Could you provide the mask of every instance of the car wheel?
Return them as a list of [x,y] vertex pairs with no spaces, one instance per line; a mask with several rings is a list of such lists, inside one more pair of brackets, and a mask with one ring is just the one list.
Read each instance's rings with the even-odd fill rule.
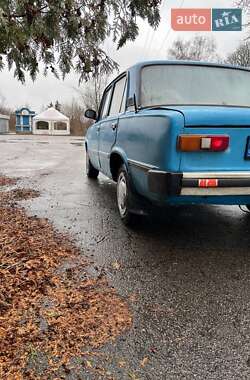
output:
[[117,182],[117,204],[119,212],[121,219],[125,225],[129,226],[130,225],[134,225],[138,217],[135,213],[131,212],[131,210],[133,203],[133,194],[131,188],[131,184],[129,176],[127,169],[125,165],[122,165],[120,169],[119,170]]
[[99,171],[95,168],[94,167],[91,162],[87,151],[86,154],[86,171],[88,178],[94,179],[98,179],[97,178],[99,174]]
[[250,211],[250,204],[249,204],[245,206],[247,207],[246,208]]

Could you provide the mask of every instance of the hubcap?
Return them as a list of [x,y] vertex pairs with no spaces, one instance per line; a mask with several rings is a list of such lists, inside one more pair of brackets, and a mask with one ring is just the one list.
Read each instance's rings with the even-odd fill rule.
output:
[[125,173],[121,173],[118,180],[117,189],[117,199],[119,211],[122,217],[123,216],[124,216],[127,210],[127,185],[126,178],[124,174]]

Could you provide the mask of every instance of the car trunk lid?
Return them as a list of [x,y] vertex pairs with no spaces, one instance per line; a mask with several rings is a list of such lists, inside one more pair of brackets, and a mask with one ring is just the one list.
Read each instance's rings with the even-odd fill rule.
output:
[[218,152],[214,152],[207,150],[188,152],[181,152],[180,171],[185,172],[200,172],[204,171],[208,172],[235,171],[250,171],[250,161],[246,159],[245,155],[246,151],[248,138],[250,135],[250,108],[233,107],[195,106],[175,107],[179,111],[184,115],[185,122],[182,134],[187,135],[218,136],[217,135],[229,136],[229,146],[226,151]]

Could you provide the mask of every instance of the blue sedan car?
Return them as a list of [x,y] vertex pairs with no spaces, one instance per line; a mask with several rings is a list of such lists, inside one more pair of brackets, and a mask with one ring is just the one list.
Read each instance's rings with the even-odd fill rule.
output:
[[96,179],[100,171],[117,183],[117,203],[121,218],[127,224],[133,221],[134,215],[140,213],[146,204],[170,205],[201,204],[246,205],[250,210],[250,71],[246,68],[196,62],[151,61],[137,64],[120,75],[105,89],[99,111],[87,110],[85,116],[94,119],[95,123],[87,131],[86,142],[87,176]]

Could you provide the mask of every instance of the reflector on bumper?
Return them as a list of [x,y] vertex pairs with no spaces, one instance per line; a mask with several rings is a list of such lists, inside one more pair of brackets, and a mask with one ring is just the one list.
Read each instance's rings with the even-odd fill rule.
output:
[[199,179],[198,186],[198,187],[203,188],[213,188],[218,187],[218,180],[216,179]]

